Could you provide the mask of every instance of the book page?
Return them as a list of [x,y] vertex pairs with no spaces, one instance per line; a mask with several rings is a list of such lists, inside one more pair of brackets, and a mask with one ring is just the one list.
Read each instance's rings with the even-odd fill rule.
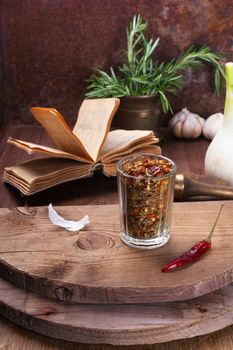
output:
[[5,182],[9,183],[21,191],[23,194],[28,195],[38,192],[62,183],[89,176],[91,176],[93,171],[94,171],[95,165],[91,164],[87,164],[79,163],[76,161],[68,159],[54,158],[40,158],[42,159],[37,159],[26,162],[25,163],[5,168],[3,179]]
[[72,159],[80,162],[87,163],[92,163],[92,162],[84,158],[82,158],[73,154],[67,153],[69,152],[65,152],[49,147],[40,145],[16,139],[10,137],[9,139],[8,137],[7,143],[12,144],[18,148],[19,148],[25,151],[29,154],[37,153],[46,154],[44,155],[55,157]]
[[129,155],[142,152],[148,152],[149,154],[150,150],[152,153],[161,154],[161,149],[159,146],[155,145],[154,146],[154,142],[146,142],[148,143],[144,143],[133,145],[135,146],[128,148],[130,149],[125,149],[119,152],[111,154],[110,156],[104,157],[101,160],[102,163],[107,163],[117,161],[126,156]]
[[117,130],[111,131],[108,135],[104,145],[101,150],[101,153],[99,158],[100,160],[105,159],[111,155],[121,152],[125,150],[128,150],[136,144],[146,143],[149,144],[154,143],[158,143],[159,139],[155,137],[153,131],[147,130],[125,130],[119,129]]
[[82,143],[78,137],[74,135],[72,131],[69,127],[60,113],[56,109],[50,108],[32,107],[31,111],[35,119],[44,127],[48,134],[51,139],[57,147],[63,151],[76,155],[82,158],[87,158],[85,159],[93,160],[92,159],[86,150]]
[[78,138],[82,143],[88,153],[95,162],[98,158],[101,148],[104,143],[110,128],[113,117],[119,106],[119,99],[115,98],[104,98],[102,99],[96,99],[84,100],[79,111],[78,118],[73,130],[73,132]]

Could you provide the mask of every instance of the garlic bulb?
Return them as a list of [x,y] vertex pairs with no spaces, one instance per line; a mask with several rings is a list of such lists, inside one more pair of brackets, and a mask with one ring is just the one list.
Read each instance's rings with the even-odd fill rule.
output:
[[187,108],[183,108],[180,112],[176,113],[170,120],[168,125],[172,132],[176,137],[189,139],[190,138],[194,139],[200,136],[204,123],[204,119],[202,118],[198,115],[190,112]]
[[212,115],[207,118],[204,124],[203,130],[203,134],[207,140],[212,140],[221,127],[223,122],[223,117],[225,116],[221,113],[217,113]]
[[213,176],[223,180],[233,186],[233,62],[226,63],[226,93],[225,102],[224,117],[222,126],[210,144],[207,150],[205,160],[205,170],[207,175]]

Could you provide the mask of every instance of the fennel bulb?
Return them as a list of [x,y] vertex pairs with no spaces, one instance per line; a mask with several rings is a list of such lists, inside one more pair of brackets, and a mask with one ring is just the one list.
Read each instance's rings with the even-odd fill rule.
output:
[[207,150],[205,158],[205,171],[207,175],[213,176],[221,179],[233,186],[233,62],[226,63],[226,92],[224,114],[223,122],[222,126],[210,144]]

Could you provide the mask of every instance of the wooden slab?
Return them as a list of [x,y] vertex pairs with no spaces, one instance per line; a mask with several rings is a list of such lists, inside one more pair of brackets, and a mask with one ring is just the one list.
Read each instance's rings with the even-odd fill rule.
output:
[[105,343],[117,345],[128,345],[160,343],[177,339],[188,338],[209,333],[215,331],[232,324],[233,320],[233,284],[215,292],[190,301],[135,305],[84,305],[80,304],[72,305],[66,305],[51,299],[34,294],[14,286],[0,278],[0,314],[19,325],[44,335],[60,339],[84,343]]
[[92,223],[79,233],[72,233],[51,224],[46,207],[31,208],[5,209],[0,209],[0,275],[13,283],[30,291],[68,302],[93,303],[141,303],[173,301],[194,298],[227,285],[233,281],[233,202],[229,200],[225,204],[213,237],[213,249],[197,263],[184,269],[166,274],[160,272],[161,267],[170,260],[178,256],[199,241],[207,236],[214,222],[222,202],[175,203],[173,215],[172,237],[169,243],[161,248],[148,251],[129,248],[120,241],[119,233],[118,207],[114,205],[102,206],[57,207],[58,213],[68,219],[76,220],[88,214]]

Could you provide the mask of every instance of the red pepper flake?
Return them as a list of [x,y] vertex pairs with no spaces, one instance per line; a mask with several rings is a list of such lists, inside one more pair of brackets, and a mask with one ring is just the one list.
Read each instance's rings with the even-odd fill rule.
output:
[[127,164],[125,164],[124,169],[124,173],[125,173],[131,176],[138,177],[142,178],[142,177],[146,176],[151,177],[149,176],[158,177],[162,177],[171,172],[172,168],[172,164],[169,162],[165,160],[153,159],[147,159],[143,160],[136,160]]
[[148,158],[145,159],[141,158],[124,163],[123,172],[128,175],[132,176],[137,179],[127,178],[126,195],[127,203],[125,213],[125,220],[127,223],[128,233],[131,237],[136,238],[149,239],[157,237],[159,228],[164,227],[166,220],[166,216],[168,197],[170,192],[169,179],[163,177],[173,171],[173,165],[168,159]]
[[204,254],[210,250],[211,246],[211,239],[216,225],[219,219],[224,204],[222,204],[219,210],[217,217],[209,235],[207,238],[201,241],[196,244],[186,252],[180,256],[164,266],[161,271],[163,272],[167,272],[172,271],[176,269],[195,262]]

